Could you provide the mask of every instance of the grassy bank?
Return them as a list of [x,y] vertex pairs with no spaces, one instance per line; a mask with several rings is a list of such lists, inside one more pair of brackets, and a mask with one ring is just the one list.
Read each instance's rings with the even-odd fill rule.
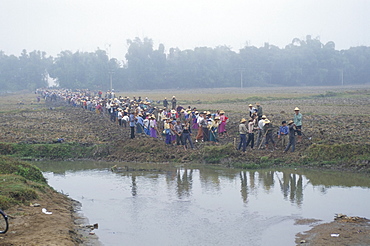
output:
[[349,144],[335,144],[331,145],[321,144],[322,145],[316,144],[318,145],[311,145],[307,150],[307,158],[304,163],[308,163],[312,166],[316,165],[329,167],[338,166],[342,166],[346,167],[350,169],[360,170],[370,172],[370,144],[357,145]]
[[[28,163],[0,155],[0,209],[5,210],[9,217],[9,231],[0,237],[0,245],[40,245],[50,245],[50,242],[58,242],[58,245],[84,245],[84,241],[90,240],[85,236],[90,232],[75,225],[75,220],[79,217],[75,213],[74,202],[66,196],[52,189],[47,183],[40,170],[36,167]],[[42,208],[52,212],[52,215],[47,215],[42,212]],[[101,245],[97,243],[93,244],[89,242],[85,245]]]
[[25,162],[20,161],[4,156],[0,156],[0,206],[1,209],[6,209],[16,204],[25,204],[30,201],[38,198],[39,192],[47,192],[52,190],[48,185],[40,170],[36,167]]
[[56,144],[32,144],[0,143],[0,154],[26,160],[45,159],[54,160],[85,159],[136,162],[157,162],[159,163],[168,161],[176,163],[199,163],[220,165],[237,168],[251,169],[275,167],[288,166],[320,167],[357,170],[370,172],[370,144],[359,145],[349,144],[313,144],[301,151],[293,153],[289,152],[284,155],[280,149],[273,152],[262,150],[247,151],[245,155],[235,149],[234,145],[230,143],[218,145],[205,145],[195,150],[185,152],[180,148],[164,146],[159,144],[159,140],[150,138],[135,139],[135,145],[122,141],[111,145],[97,144],[66,143]]
[[108,146],[104,145],[85,144],[75,143],[43,144],[9,143],[0,143],[0,155],[7,155],[19,158],[26,160],[29,159],[63,159],[61,160],[69,159],[90,158],[94,159],[107,156],[109,152]]

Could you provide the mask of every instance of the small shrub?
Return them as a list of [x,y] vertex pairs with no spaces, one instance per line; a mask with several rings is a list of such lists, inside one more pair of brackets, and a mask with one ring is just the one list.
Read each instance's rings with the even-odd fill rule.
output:
[[42,174],[42,173],[39,168],[33,165],[29,164],[25,162],[18,161],[14,159],[8,157],[0,156],[0,174],[13,174],[18,175],[25,178],[26,179],[37,182],[46,184],[46,180]]
[[17,202],[12,198],[7,196],[1,195],[0,196],[0,209],[5,210],[9,208],[12,204],[16,204]]

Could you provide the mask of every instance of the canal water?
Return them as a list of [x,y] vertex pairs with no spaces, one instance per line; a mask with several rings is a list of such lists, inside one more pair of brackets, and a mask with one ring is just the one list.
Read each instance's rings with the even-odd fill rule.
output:
[[119,163],[116,172],[111,172],[112,163],[94,162],[36,162],[51,186],[55,189],[81,202],[83,215],[92,223],[99,223],[99,229],[95,231],[103,245],[295,245],[295,234],[310,229],[309,225],[300,225],[295,222],[301,219],[318,219],[320,223],[332,221],[336,213],[370,218],[370,211],[368,203],[370,199],[370,177],[366,175],[344,172],[286,169],[249,171],[202,166],[190,166],[155,164],[146,165]]

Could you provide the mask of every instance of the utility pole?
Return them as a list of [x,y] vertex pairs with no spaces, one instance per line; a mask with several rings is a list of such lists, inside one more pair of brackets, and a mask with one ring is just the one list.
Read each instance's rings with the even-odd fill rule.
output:
[[112,83],[112,77],[113,71],[111,70],[109,71],[110,83],[110,90],[111,92],[113,88]]
[[342,68],[341,73],[341,77],[342,87],[344,84],[344,74],[342,73],[344,73]]
[[240,72],[241,86],[241,90],[243,87],[243,71],[241,68]]
[[247,69],[245,68],[234,68],[233,70],[235,71],[236,70],[240,72],[240,88],[243,89],[243,85],[244,87],[243,82],[243,72]]
[[[111,67],[111,57],[110,59],[111,53],[111,44],[106,44],[106,48],[108,55],[108,67],[109,71],[108,71],[110,83],[110,90],[111,92],[113,88],[112,83],[112,79],[113,69]],[[107,47],[108,45],[108,49]]]

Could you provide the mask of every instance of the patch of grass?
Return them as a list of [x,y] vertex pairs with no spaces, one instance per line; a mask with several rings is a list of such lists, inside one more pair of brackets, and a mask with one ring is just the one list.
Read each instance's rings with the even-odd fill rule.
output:
[[219,164],[224,159],[235,155],[237,152],[234,147],[233,144],[230,143],[225,145],[209,146],[205,146],[202,151],[203,155],[203,159],[205,163]]
[[339,93],[330,91],[328,91],[324,94],[320,94],[316,96],[313,97],[335,97],[339,95]]
[[302,163],[296,162],[292,162],[290,163],[286,163],[285,166],[288,167],[298,167],[302,166]]
[[238,163],[234,163],[231,165],[235,168],[248,169],[254,169],[252,170],[259,169],[264,169],[272,167],[275,164],[272,162],[262,162],[258,163],[252,162],[247,162],[243,163],[237,162]]
[[350,160],[370,159],[370,144],[357,145],[349,144],[335,144],[331,145],[325,144],[315,144],[308,147],[307,154],[310,159],[317,160],[335,162],[337,161]]
[[93,145],[87,145],[76,143],[49,144],[48,143],[42,144],[30,144],[4,143],[0,143],[0,154],[23,158],[26,159],[40,158],[57,159],[82,158],[91,158],[105,156],[108,154],[106,150],[105,146]]
[[265,163],[269,161],[269,156],[264,156],[260,157],[260,159],[261,163]]
[[20,176],[28,180],[29,180],[40,183],[46,184],[46,180],[43,176],[41,171],[35,166],[32,165],[25,162],[18,161],[14,159],[8,157],[2,156],[0,156],[0,174],[12,174]]
[[16,200],[10,197],[5,195],[1,195],[2,191],[0,194],[0,209],[5,210],[12,206],[11,205],[19,203]]
[[0,156],[0,209],[6,209],[10,207],[15,204],[19,204],[27,202],[38,198],[38,192],[44,192],[49,188],[46,181],[41,172],[38,168],[30,164],[7,157]]
[[2,188],[0,192],[0,207],[3,209],[8,209],[11,205],[24,203],[31,200],[38,198],[37,189],[31,186],[34,182],[26,179],[16,175],[9,174],[5,175],[0,175],[0,183]]
[[259,169],[260,167],[261,166],[255,163],[234,163],[233,166],[234,168],[249,169]]

